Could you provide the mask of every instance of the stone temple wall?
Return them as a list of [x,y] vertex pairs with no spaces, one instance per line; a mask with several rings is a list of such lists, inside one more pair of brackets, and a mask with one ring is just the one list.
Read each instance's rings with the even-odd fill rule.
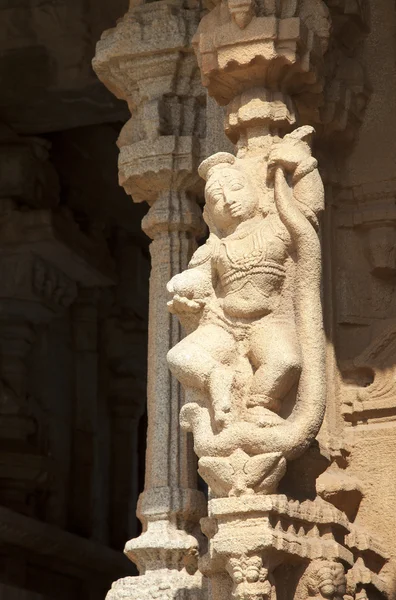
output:
[[134,510],[144,477],[146,371],[149,258],[148,245],[139,225],[145,211],[132,204],[117,182],[117,138],[127,111],[98,81],[91,67],[95,44],[103,29],[112,25],[127,7],[127,2],[22,2],[3,2],[0,8],[0,68],[3,91],[0,96],[0,268],[1,272],[0,315],[0,597],[9,600],[43,600],[55,598],[103,598],[113,579],[135,572],[132,564],[121,553],[126,540],[141,530]]

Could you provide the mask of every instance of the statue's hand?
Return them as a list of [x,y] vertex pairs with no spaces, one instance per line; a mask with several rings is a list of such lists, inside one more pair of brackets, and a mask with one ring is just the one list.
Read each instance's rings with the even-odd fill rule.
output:
[[184,296],[192,298],[194,291],[193,286],[189,280],[189,271],[185,271],[176,275],[168,282],[167,286],[167,290],[170,294]]
[[199,268],[192,268],[174,276],[167,285],[167,290],[172,296],[176,295],[184,297],[191,300],[197,297],[205,297],[210,295],[213,290],[211,282],[211,274]]
[[206,302],[204,299],[190,299],[186,297],[175,294],[172,300],[167,303],[168,309],[172,314],[176,314],[197,313],[203,308]]
[[270,152],[268,163],[268,178],[273,179],[276,168],[281,167],[286,172],[293,173],[301,163],[305,161],[310,157],[310,153],[307,149],[307,145],[294,140],[284,140],[274,145]]

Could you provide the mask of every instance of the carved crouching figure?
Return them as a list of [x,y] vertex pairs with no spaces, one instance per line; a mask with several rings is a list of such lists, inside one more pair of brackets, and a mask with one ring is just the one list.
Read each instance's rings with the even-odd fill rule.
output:
[[[319,291],[320,281],[320,250],[317,233],[317,214],[323,206],[323,187],[308,142],[313,129],[305,127],[271,143],[266,159],[254,157],[237,158],[227,153],[219,153],[202,162],[199,173],[206,180],[204,217],[211,233],[205,245],[196,251],[186,271],[174,277],[167,286],[173,298],[169,306],[190,333],[168,353],[168,361],[171,371],[187,390],[193,390],[196,398],[182,409],[181,422],[194,433],[196,453],[200,456],[227,456],[239,449],[249,456],[272,451],[285,453],[284,443],[276,432],[288,423],[296,430],[285,445],[306,444],[311,435],[309,421],[313,417],[315,430],[323,415],[324,401],[323,390],[314,385],[310,390],[318,399],[300,397],[310,386],[311,374],[320,377],[317,361],[323,361],[322,328]],[[297,387],[299,396],[289,419],[284,414]],[[311,334],[305,337],[304,312],[315,322]],[[311,353],[312,369],[307,365],[307,352]],[[316,403],[314,414],[307,414]],[[312,356],[316,344],[317,357]],[[309,304],[301,310],[301,303]]]

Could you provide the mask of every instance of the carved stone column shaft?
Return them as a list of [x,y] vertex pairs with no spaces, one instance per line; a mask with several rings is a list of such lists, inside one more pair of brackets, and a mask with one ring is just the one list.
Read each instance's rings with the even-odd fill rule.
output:
[[[183,401],[183,392],[180,385],[170,374],[166,359],[167,352],[181,338],[181,326],[175,316],[164,310],[164,305],[166,285],[169,279],[186,268],[189,258],[197,246],[191,230],[191,216],[195,216],[196,221],[195,226],[199,228],[199,212],[195,211],[192,201],[190,205],[196,215],[186,215],[189,205],[188,198],[174,190],[163,194],[149,212],[143,223],[144,230],[153,240],[150,246],[152,273],[150,280],[148,365],[148,406],[149,416],[148,445],[149,451],[146,462],[146,488],[169,487],[192,489],[196,488],[196,475],[187,463],[191,456],[191,439],[179,430],[179,414]],[[179,223],[167,221],[170,215],[179,219]]]
[[166,282],[186,266],[195,246],[195,238],[202,233],[201,216],[196,201],[201,189],[197,174],[203,143],[202,111],[205,95],[199,84],[197,65],[192,52],[191,38],[199,20],[198,8],[185,8],[178,2],[168,0],[132,7],[115,29],[105,33],[98,45],[94,65],[97,74],[111,91],[128,102],[132,117],[120,133],[119,181],[136,202],[145,201],[151,206],[141,226],[151,239],[151,267],[149,302],[148,381],[147,391],[148,413],[148,431],[145,487],[138,504],[138,514],[143,524],[143,534],[126,544],[126,553],[138,566],[141,577],[116,583],[111,593],[116,595],[126,587],[131,597],[147,597],[150,589],[166,589],[171,598],[198,596],[201,589],[201,577],[197,569],[198,540],[195,536],[199,518],[206,511],[202,495],[197,489],[196,464],[189,435],[181,431],[178,415],[183,402],[183,395],[179,383],[172,378],[167,367],[166,354],[181,337],[181,329],[175,318],[166,311]]

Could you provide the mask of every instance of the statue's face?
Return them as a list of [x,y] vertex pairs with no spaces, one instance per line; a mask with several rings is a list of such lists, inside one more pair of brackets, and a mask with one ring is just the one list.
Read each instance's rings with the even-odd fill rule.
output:
[[254,216],[257,210],[258,204],[258,199],[252,187],[242,172],[232,167],[216,168],[207,181],[205,190],[206,208],[215,226],[221,230],[226,231],[244,221]]

